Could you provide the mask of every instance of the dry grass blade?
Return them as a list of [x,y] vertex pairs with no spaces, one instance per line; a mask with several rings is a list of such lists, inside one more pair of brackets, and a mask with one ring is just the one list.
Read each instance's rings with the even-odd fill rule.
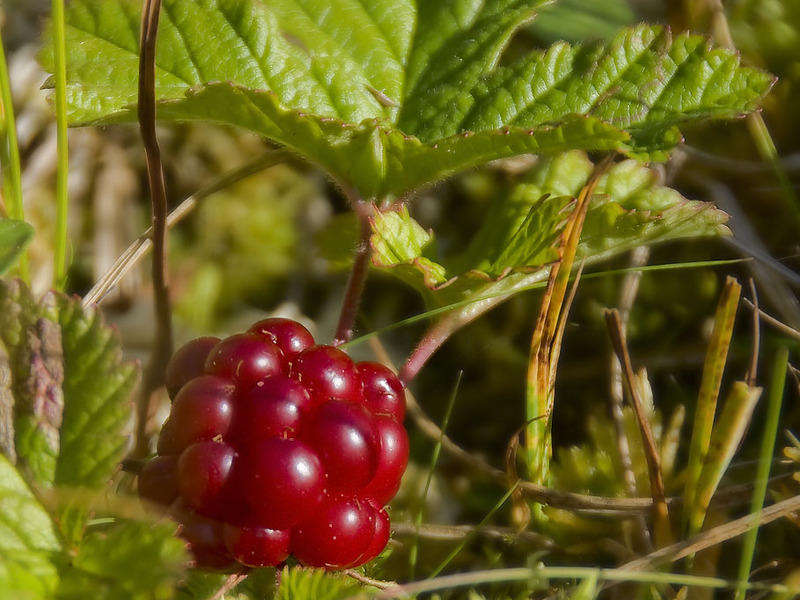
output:
[[526,416],[530,424],[526,430],[525,447],[526,461],[530,481],[539,484],[545,484],[548,478],[550,456],[552,451],[550,435],[551,417],[554,401],[554,386],[560,349],[569,307],[569,300],[565,301],[570,276],[589,203],[600,179],[613,164],[614,155],[607,155],[594,169],[580,193],[563,233],[560,260],[554,264],[551,270],[532,338],[526,389]]
[[752,528],[765,525],[796,512],[800,511],[800,494],[770,506],[758,514],[750,514],[735,520],[703,532],[688,539],[663,548],[641,558],[622,565],[619,569],[625,571],[638,571],[655,568],[665,564],[672,563],[711,547],[744,534]]
[[716,311],[713,329],[704,365],[691,442],[684,499],[686,509],[684,513],[685,526],[690,535],[697,532],[705,511],[695,504],[695,497],[698,492],[698,484],[708,452],[724,368],[726,364],[741,287],[733,278],[728,278]]
[[653,498],[654,534],[655,542],[658,547],[662,547],[670,543],[673,538],[670,526],[669,515],[666,499],[659,451],[652,432],[645,408],[639,395],[622,325],[618,311],[614,310],[606,310],[605,316],[614,350],[621,364],[623,377],[639,427],[644,447],[644,454],[647,461],[651,492]]
[[248,573],[233,573],[227,577],[223,584],[214,594],[209,600],[222,600],[228,592],[232,591],[237,586],[248,577]]

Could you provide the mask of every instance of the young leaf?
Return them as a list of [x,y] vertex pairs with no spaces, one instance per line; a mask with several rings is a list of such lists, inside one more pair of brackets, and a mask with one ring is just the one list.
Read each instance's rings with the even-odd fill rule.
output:
[[34,233],[33,227],[22,221],[6,219],[7,220],[0,220],[0,276],[4,275],[10,268],[14,266],[30,242],[32,241]]
[[83,309],[78,300],[59,295],[50,298],[58,312],[58,320],[62,334],[64,362],[64,414],[61,432],[61,443],[55,479],[59,485],[96,487],[103,485],[110,477],[121,459],[128,440],[122,433],[131,416],[130,394],[138,379],[138,365],[122,362],[119,339],[115,331],[105,324],[100,312],[93,308]]
[[122,521],[105,528],[97,526],[89,531],[82,541],[77,553],[63,573],[59,591],[62,595],[70,597],[85,597],[127,600],[172,598],[172,588],[183,573],[187,559],[185,544],[175,536],[175,524],[163,521],[156,523],[133,521]]
[[370,239],[374,267],[393,268],[393,274],[422,289],[434,289],[447,283],[444,267],[423,255],[428,252],[433,241],[433,234],[423,229],[410,215],[406,206],[401,206],[398,211],[375,212],[371,222],[374,233]]
[[[460,256],[438,259],[430,248],[432,236],[409,216],[377,219],[373,222],[373,261],[375,266],[398,276],[415,286],[431,306],[441,306],[474,297],[488,296],[521,288],[546,279],[548,273],[543,268],[553,257],[553,247],[559,238],[569,200],[584,185],[592,166],[585,153],[575,151],[550,158],[542,158],[520,181],[501,193],[497,203],[465,252]],[[617,163],[600,181],[589,208],[578,252],[590,265],[637,246],[684,237],[725,234],[726,215],[708,203],[688,201],[674,190],[660,186],[654,173],[634,160]]]

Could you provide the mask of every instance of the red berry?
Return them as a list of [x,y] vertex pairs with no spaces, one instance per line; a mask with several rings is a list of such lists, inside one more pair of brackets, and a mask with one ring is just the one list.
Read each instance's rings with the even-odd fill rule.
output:
[[375,531],[371,542],[365,551],[353,566],[359,566],[377,557],[384,549],[389,541],[391,531],[391,523],[390,518],[386,510],[372,505],[375,512]]
[[303,421],[312,409],[313,402],[308,392],[298,381],[282,376],[273,376],[258,382],[248,393],[238,400],[232,425],[231,436],[240,444],[250,444],[269,437],[280,437],[293,438],[299,430]]
[[362,382],[364,403],[373,414],[385,414],[391,416],[402,423],[405,415],[405,392],[401,383],[394,373],[385,366],[379,363],[369,361],[356,363],[356,371]]
[[221,341],[217,337],[201,337],[190,341],[178,349],[167,364],[165,376],[165,385],[170,399],[174,399],[182,387],[189,381],[203,374],[206,359],[210,351]]
[[259,336],[251,334],[239,334],[227,338],[223,340],[213,348],[206,359],[205,368],[205,373],[226,377],[232,379],[240,391],[246,391],[262,379],[270,376],[282,374],[287,370],[283,354],[276,344]]
[[361,402],[361,382],[356,373],[355,366],[349,356],[340,350],[329,346],[322,346],[318,345],[305,350],[297,356],[292,365],[292,374],[304,385],[310,388],[321,400],[332,398],[356,402]]
[[235,560],[248,567],[262,567],[277,566],[289,557],[290,530],[278,530],[259,527],[242,527],[226,524],[224,528],[224,539],[226,547]]
[[350,498],[340,497],[328,498],[313,517],[294,528],[292,532],[291,549],[293,554],[299,562],[306,566],[333,569],[343,569],[354,565],[369,547],[375,534],[375,511],[369,503]]
[[332,491],[344,493],[355,493],[366,485],[373,477],[376,472],[380,447],[380,441],[373,422],[373,418],[362,405],[342,401],[330,400],[319,407],[303,431],[303,438],[318,452],[328,476],[328,488]]
[[170,419],[175,446],[181,450],[196,442],[211,440],[218,436],[225,436],[229,429],[232,416],[232,399],[236,388],[229,380],[215,376],[207,375],[193,379],[184,386],[178,394],[173,404]]
[[257,322],[248,332],[224,339],[200,338],[183,346],[170,361],[167,385],[175,402],[158,438],[159,457],[144,466],[138,483],[141,499],[169,507],[169,511],[182,525],[181,535],[188,541],[200,567],[219,569],[236,564],[254,567],[279,566],[293,553],[302,565],[338,569],[361,565],[379,555],[390,537],[390,520],[382,506],[396,493],[408,459],[408,437],[400,423],[405,415],[405,391],[391,370],[375,362],[354,363],[344,352],[331,346],[315,345],[308,330],[291,320],[275,318]]
[[360,493],[362,497],[372,499],[380,505],[388,503],[394,496],[399,488],[402,476],[406,468],[409,455],[409,443],[407,434],[403,426],[389,416],[377,416],[374,420],[380,441],[380,449],[376,471],[372,479]]
[[237,481],[246,501],[253,512],[254,524],[275,529],[287,529],[309,517],[317,508],[322,500],[325,483],[325,474],[319,457],[309,446],[297,440],[270,438],[253,445],[241,457]]
[[224,506],[224,502],[226,487],[229,481],[235,455],[234,449],[229,445],[210,441],[193,444],[181,454],[177,464],[177,481],[181,496],[194,508],[207,515],[216,515]]
[[172,514],[178,520],[181,525],[179,532],[180,536],[187,542],[198,566],[206,569],[225,570],[233,566],[234,562],[224,543],[223,528],[222,523],[203,516],[184,505],[175,509]]
[[[153,503],[160,506],[163,510],[155,512],[163,513],[179,496],[177,481],[177,464],[178,460],[176,456],[158,456],[145,464],[138,477],[138,491],[140,498],[148,503]],[[155,508],[152,506],[148,507],[146,503],[146,508]]]
[[264,337],[275,343],[282,351],[287,358],[291,358],[308,348],[314,345],[314,339],[311,333],[301,324],[290,319],[282,318],[267,318],[256,323],[247,331]]
[[178,455],[182,450],[178,445],[175,439],[171,421],[168,419],[163,425],[158,437],[157,446],[157,453],[161,456]]

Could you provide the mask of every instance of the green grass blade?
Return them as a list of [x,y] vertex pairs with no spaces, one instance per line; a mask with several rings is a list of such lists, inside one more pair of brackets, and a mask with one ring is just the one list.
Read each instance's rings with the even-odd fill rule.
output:
[[[755,481],[753,496],[750,509],[751,514],[761,513],[766,495],[770,469],[779,425],[779,421],[788,364],[788,349],[784,347],[779,350],[775,363],[770,385],[767,413]],[[748,581],[755,550],[758,533],[758,527],[753,527],[745,536],[742,550],[739,573],[739,586],[735,595],[736,600],[743,600]]]
[[741,287],[734,279],[729,278],[719,302],[715,317],[714,326],[706,356],[694,422],[687,472],[687,478],[684,499],[686,510],[684,518],[686,527],[690,535],[698,531],[688,526],[699,519],[690,517],[701,510],[696,504],[697,487],[709,449],[720,386],[729,348]]
[[[435,445],[432,454],[428,474],[422,495],[420,501],[420,507],[415,519],[416,535],[414,536],[409,554],[410,579],[414,578],[417,564],[418,552],[419,529],[422,521],[424,504],[430,489],[434,471],[441,451],[442,443],[441,437]],[[461,382],[463,376],[463,372],[459,372],[442,422],[441,431],[443,437],[447,428]]]
[[506,502],[512,495],[519,485],[519,480],[515,485],[510,488],[490,510],[485,516],[444,560],[434,569],[429,578],[434,578],[440,574],[446,567],[466,546],[477,534],[481,529]]
[[58,290],[63,290],[66,279],[67,267],[66,249],[67,245],[68,180],[69,158],[67,130],[67,120],[65,26],[64,0],[53,0],[52,7],[53,49],[55,88],[55,100],[57,131],[57,168],[56,191],[57,210],[56,223],[56,235],[54,243],[54,276],[53,287]]
[[[477,297],[451,303],[404,319],[362,335],[340,346],[343,349],[353,347],[374,337],[439,316],[455,309],[463,308],[477,302],[511,296],[517,293],[541,289],[546,286],[546,281],[537,281],[530,284],[517,287],[510,291],[506,290],[484,294]],[[635,271],[640,272],[654,272],[724,266],[741,263],[752,259],[722,259],[724,260],[693,261],[617,269],[605,270],[582,275],[582,280],[586,280],[625,275]]]
[[[0,152],[0,160],[2,160],[3,178],[3,194],[8,206],[8,217],[15,220],[24,221],[24,210],[21,181],[21,164],[16,129],[16,124],[10,80],[2,37],[2,32],[0,32],[0,100],[2,104],[4,143]],[[22,254],[19,263],[19,273],[23,280],[29,282],[27,254]]]

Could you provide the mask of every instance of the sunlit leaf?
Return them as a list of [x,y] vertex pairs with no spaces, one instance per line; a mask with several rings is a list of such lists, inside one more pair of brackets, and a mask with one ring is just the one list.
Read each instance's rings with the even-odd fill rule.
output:
[[187,558],[184,542],[175,537],[176,524],[168,522],[152,523],[140,521],[125,521],[115,523],[107,527],[96,526],[84,537],[76,555],[70,562],[69,568],[64,571],[59,593],[67,597],[85,597],[126,600],[165,599],[172,597],[175,584],[183,573]]
[[[501,56],[513,33],[534,15],[542,0],[446,0],[430,3],[342,0],[322,4],[293,0],[266,2],[259,0],[164,0],[160,24],[156,76],[160,118],[170,120],[212,120],[248,129],[293,149],[366,197],[395,196],[495,159],[525,153],[553,153],[570,149],[617,150],[662,157],[681,137],[674,125],[706,118],[728,118],[753,110],[772,83],[769,74],[740,66],[738,56],[729,50],[711,50],[702,37],[681,35],[673,40],[667,29],[647,26],[625,29],[610,41],[578,46],[559,44],[498,68]],[[75,0],[68,11],[68,103],[73,124],[134,121],[138,70],[138,0]],[[52,59],[43,51],[45,65]]]
[[131,417],[132,407],[130,396],[139,376],[138,365],[122,361],[120,343],[117,333],[105,323],[100,311],[92,308],[84,309],[78,300],[57,295],[55,302],[58,309],[58,320],[62,334],[64,361],[64,417],[61,432],[61,443],[55,482],[62,485],[95,487],[103,485],[117,468],[128,442],[123,432]]
[[[394,217],[373,221],[374,264],[414,285],[433,307],[471,298],[508,291],[547,279],[546,265],[555,258],[554,247],[558,242],[572,197],[578,194],[593,166],[584,153],[572,152],[552,158],[543,158],[517,182],[501,193],[488,217],[463,255],[438,258],[432,243],[432,235],[409,217]],[[632,159],[616,164],[600,181],[590,205],[578,251],[590,265],[638,246],[684,237],[724,235],[726,215],[708,203],[688,201],[675,190],[659,185],[656,174]]]

